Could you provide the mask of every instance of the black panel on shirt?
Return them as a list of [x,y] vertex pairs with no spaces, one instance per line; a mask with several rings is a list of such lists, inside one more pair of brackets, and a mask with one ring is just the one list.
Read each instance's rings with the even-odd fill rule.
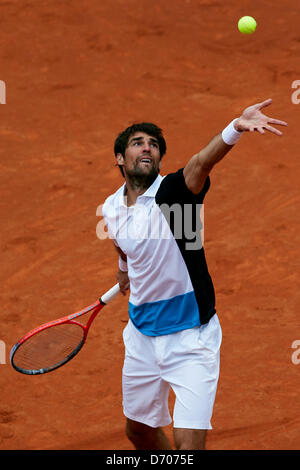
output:
[[[183,169],[179,169],[176,173],[168,174],[162,181],[155,198],[156,203],[160,208],[166,219],[179,248],[188,270],[195,294],[199,310],[200,320],[201,324],[207,323],[212,316],[216,313],[215,306],[215,296],[214,287],[207,266],[204,250],[202,246],[196,249],[187,248],[188,244],[192,244],[195,248],[196,235],[194,239],[190,239],[190,234],[200,227],[200,207],[210,186],[210,178],[207,177],[203,187],[199,194],[194,194],[187,188],[183,173]],[[182,217],[177,218],[173,215],[173,211],[169,209],[172,205],[176,214],[176,209],[181,210]],[[184,223],[184,214],[191,214],[186,218],[188,225]]]

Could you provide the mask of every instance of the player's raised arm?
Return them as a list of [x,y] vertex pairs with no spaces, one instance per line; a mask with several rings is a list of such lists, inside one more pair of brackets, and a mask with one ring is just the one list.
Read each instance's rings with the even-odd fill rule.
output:
[[187,187],[195,194],[200,193],[206,178],[216,163],[220,161],[240,138],[243,132],[254,131],[264,134],[266,130],[276,135],[281,136],[282,132],[277,129],[273,125],[287,126],[287,122],[265,116],[261,111],[264,107],[269,106],[272,102],[271,98],[260,103],[250,106],[245,109],[240,117],[234,120],[219,134],[214,137],[208,144],[208,145],[197,154],[193,156],[184,168],[184,175]]

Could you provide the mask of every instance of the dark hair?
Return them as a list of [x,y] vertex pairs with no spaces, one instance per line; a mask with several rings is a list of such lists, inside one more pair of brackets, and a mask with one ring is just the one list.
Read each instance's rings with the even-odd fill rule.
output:
[[[114,153],[116,157],[119,152],[124,156],[129,140],[131,136],[138,132],[142,132],[156,138],[158,141],[160,153],[160,159],[166,152],[166,143],[164,138],[162,134],[162,129],[152,123],[143,122],[141,123],[136,123],[128,127],[123,131],[119,134],[115,141],[114,146]],[[122,167],[118,165],[124,178],[124,171]]]

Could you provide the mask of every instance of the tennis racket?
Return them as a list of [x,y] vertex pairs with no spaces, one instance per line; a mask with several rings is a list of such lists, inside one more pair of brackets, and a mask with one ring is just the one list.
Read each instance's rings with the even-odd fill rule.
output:
[[[18,341],[13,347],[10,353],[10,362],[14,369],[21,373],[32,375],[43,374],[55,370],[68,362],[77,355],[85,343],[90,326],[101,309],[120,293],[119,284],[116,284],[99,299],[91,305],[75,313],[41,325],[29,332]],[[91,314],[85,325],[77,320],[90,312]]]

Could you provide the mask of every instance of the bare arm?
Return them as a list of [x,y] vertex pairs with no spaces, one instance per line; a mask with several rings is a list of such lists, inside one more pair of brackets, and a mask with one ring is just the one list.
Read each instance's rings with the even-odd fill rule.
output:
[[119,255],[125,263],[126,261],[127,263],[127,257],[125,253],[124,255],[124,253],[120,248],[120,247],[115,244],[114,243],[115,248],[117,251]]
[[[207,177],[214,166],[217,163],[224,158],[224,157],[233,146],[225,143],[220,132],[211,140],[205,148],[191,158],[185,167],[183,172],[187,186],[194,194],[198,194],[201,190]],[[261,111],[261,109],[271,104],[273,100],[269,99],[261,103],[250,106],[245,109],[240,117],[235,120],[234,125],[234,129],[239,132],[254,131],[264,134],[266,130],[277,135],[282,135],[282,132],[269,124],[273,124],[287,126],[286,122],[267,117]]]
[[[127,271],[123,271],[119,268],[117,272],[116,278],[118,283],[119,283],[121,293],[126,296],[126,291],[130,288],[130,283]],[[124,253],[119,247],[114,244],[115,247],[118,253],[122,260],[126,263],[127,261],[127,257]]]
[[206,147],[197,154],[192,157],[185,167],[183,172],[185,180],[187,186],[194,194],[198,194],[201,190],[207,177],[214,165],[222,159],[232,147],[226,144],[223,140],[221,134],[219,134],[213,138]]

